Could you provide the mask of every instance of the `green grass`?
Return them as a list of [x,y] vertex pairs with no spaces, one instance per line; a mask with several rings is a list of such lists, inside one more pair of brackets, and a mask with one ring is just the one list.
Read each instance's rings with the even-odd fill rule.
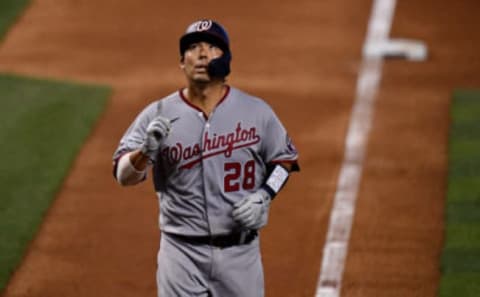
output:
[[110,91],[109,87],[91,86],[18,77],[10,75],[0,74],[0,154],[1,158],[0,179],[0,291],[3,289],[11,273],[20,261],[27,245],[35,233],[44,215],[67,173],[76,154],[91,130],[92,126],[103,110]]
[[[106,100],[110,93],[110,89],[104,87],[17,77],[12,75],[0,74],[0,155],[1,159],[0,174],[0,292],[3,290],[12,272],[21,260],[25,250],[38,228],[76,154],[89,133],[94,123],[104,108]],[[0,41],[28,4],[31,0],[0,0]]]
[[451,124],[449,146],[449,166],[446,214],[447,218],[446,237],[442,258],[442,276],[439,296],[444,297],[480,297],[480,90],[459,90],[454,93],[451,111]]
[[20,14],[26,7],[29,4],[30,0],[1,0],[0,3],[0,41],[9,28],[16,20]]

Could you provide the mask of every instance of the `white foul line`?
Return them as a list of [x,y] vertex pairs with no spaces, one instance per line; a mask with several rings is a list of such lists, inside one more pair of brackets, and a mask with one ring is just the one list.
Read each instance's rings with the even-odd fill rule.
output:
[[[328,229],[327,237],[323,252],[322,264],[315,297],[340,297],[342,278],[355,209],[355,204],[363,168],[363,164],[369,132],[371,128],[373,116],[373,107],[381,75],[383,61],[381,56],[371,57],[364,55],[356,88],[356,95],[346,139],[344,158],[340,172]],[[368,31],[364,46],[373,46],[387,40],[392,23],[396,0],[374,0],[368,27]]]

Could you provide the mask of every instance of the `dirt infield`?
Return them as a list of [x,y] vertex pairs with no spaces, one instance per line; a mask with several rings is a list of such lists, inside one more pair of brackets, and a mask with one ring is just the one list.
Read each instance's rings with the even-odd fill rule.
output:
[[430,48],[430,57],[428,61],[418,64],[401,61],[387,61],[384,66],[382,85],[379,92],[375,118],[359,198],[345,274],[343,296],[399,296],[436,296],[440,274],[439,260],[443,241],[444,204],[447,172],[447,147],[451,93],[454,88],[478,86],[479,62],[473,58],[479,46],[479,33],[475,29],[480,23],[474,12],[480,7],[475,1],[463,1],[459,3],[429,0],[419,3],[415,1],[398,1],[396,14],[391,37],[406,37],[424,40]]
[[[266,99],[284,121],[300,152],[302,172],[294,176],[273,207],[270,223],[261,235],[266,277],[267,296],[314,296],[331,205],[343,154],[344,141],[352,104],[371,2],[340,0],[318,1],[300,0],[293,2],[263,1],[215,2],[136,0],[92,0],[70,1],[35,0],[0,47],[0,71],[109,84],[115,89],[108,108],[81,152],[21,265],[4,293],[4,297],[89,296],[155,296],[155,271],[159,234],[157,226],[158,207],[150,182],[135,188],[120,188],[111,176],[111,156],[123,131],[144,105],[183,86],[183,78],[178,66],[178,37],[191,21],[204,16],[217,19],[228,28],[232,40],[233,70],[229,83]],[[479,42],[478,34],[465,29],[467,23],[478,29],[477,2],[470,0],[450,6],[451,1],[427,0],[420,5],[415,1],[400,1],[394,21],[392,36],[424,39],[431,48],[432,56],[427,62],[416,64],[404,61],[387,61],[385,65],[355,218],[345,274],[342,296],[435,296],[439,277],[439,258],[442,242],[449,99],[452,87],[477,84],[480,65],[472,59],[477,53],[470,42]],[[452,15],[464,22],[454,22]]]

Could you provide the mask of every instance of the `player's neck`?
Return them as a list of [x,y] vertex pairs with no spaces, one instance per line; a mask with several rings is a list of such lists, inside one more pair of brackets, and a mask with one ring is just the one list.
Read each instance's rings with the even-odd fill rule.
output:
[[222,81],[206,84],[191,84],[184,90],[184,94],[187,99],[193,104],[201,109],[205,114],[209,115],[224,96],[227,89],[225,83]]

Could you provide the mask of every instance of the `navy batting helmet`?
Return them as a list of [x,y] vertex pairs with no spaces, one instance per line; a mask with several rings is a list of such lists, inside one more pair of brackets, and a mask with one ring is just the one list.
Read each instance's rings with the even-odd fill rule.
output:
[[231,57],[229,37],[225,29],[218,23],[212,20],[206,19],[202,19],[189,25],[184,35],[180,39],[180,53],[182,57],[185,52],[192,43],[203,41],[208,42],[217,46],[222,50],[224,54],[221,57],[214,59],[209,63],[208,70],[209,75],[213,77],[226,77],[230,72],[230,65]]

